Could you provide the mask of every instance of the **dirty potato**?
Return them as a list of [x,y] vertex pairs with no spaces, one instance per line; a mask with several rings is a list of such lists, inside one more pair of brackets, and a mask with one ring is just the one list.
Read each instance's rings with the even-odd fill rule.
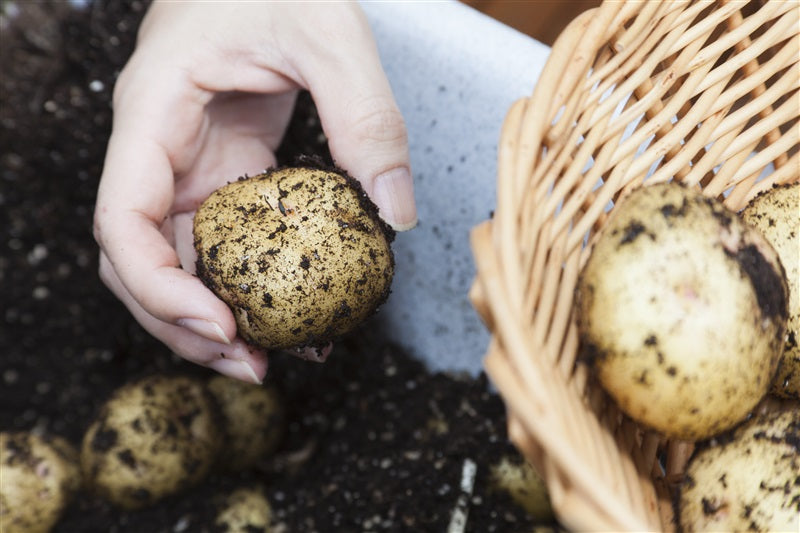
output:
[[226,437],[220,460],[221,468],[233,470],[243,470],[251,467],[259,461],[273,453],[279,444],[284,431],[284,410],[278,393],[274,386],[250,384],[224,376],[216,376],[209,381],[208,386],[221,408],[224,432]]
[[771,391],[777,395],[786,398],[800,399],[800,181],[795,183],[774,187],[754,198],[742,213],[743,219],[757,228],[777,251],[786,272],[789,289],[789,315],[787,336],[784,350]]
[[220,415],[216,403],[202,380],[181,376],[151,376],[128,384],[118,389],[102,407],[98,417],[90,426],[83,439],[81,454],[81,467],[88,487],[122,508],[133,509],[149,505],[168,495],[174,494],[202,480],[212,467],[223,442]]
[[231,307],[241,336],[249,342],[267,349],[283,349],[304,346],[321,346],[349,331],[373,313],[388,296],[394,269],[394,263],[390,243],[395,234],[378,216],[377,209],[355,180],[338,171],[311,167],[275,169],[230,183],[211,194],[197,211],[194,220],[194,245],[197,252],[197,274],[209,288]]
[[273,513],[270,504],[261,488],[256,486],[239,488],[221,498],[218,508],[218,513],[214,523],[219,533],[250,533],[255,532],[268,533],[277,529],[273,527]]
[[538,520],[550,520],[554,517],[546,485],[541,476],[531,464],[522,457],[503,456],[500,461],[490,466],[490,477],[492,485],[495,489],[504,491],[530,515]]
[[682,531],[762,531],[767,532],[800,531],[800,405],[795,402],[777,410],[758,414],[728,435],[699,448],[690,461],[679,498],[679,518]]
[[624,412],[639,421],[672,437],[690,440],[702,439],[726,430],[742,420],[766,393],[777,367],[786,328],[788,295],[785,275],[776,252],[758,232],[717,201],[703,196],[699,191],[672,183],[641,187],[615,207],[595,245],[579,279],[576,296],[576,312],[585,360],[592,366],[599,381]]
[[5,533],[46,533],[54,526],[80,486],[80,472],[78,464],[78,452],[65,440],[56,436],[41,436],[28,432],[0,432],[0,529]]

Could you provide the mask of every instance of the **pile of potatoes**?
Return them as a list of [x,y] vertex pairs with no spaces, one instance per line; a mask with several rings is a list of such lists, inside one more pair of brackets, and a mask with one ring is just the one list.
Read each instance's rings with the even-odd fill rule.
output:
[[[205,379],[180,375],[153,375],[129,383],[116,390],[101,408],[86,432],[79,451],[59,437],[42,437],[29,432],[0,433],[1,468],[0,485],[0,518],[4,533],[32,533],[49,531],[81,487],[104,498],[121,509],[133,510],[147,506],[199,483],[212,471],[235,472],[251,468],[275,451],[283,434],[284,414],[279,396],[273,387],[248,384],[222,376]],[[267,528],[271,512],[262,489],[248,487],[219,500],[219,531],[244,531],[248,525]]]
[[680,530],[800,530],[800,355],[797,344],[800,315],[800,182],[774,187],[756,197],[740,214],[729,210],[721,202],[703,195],[699,190],[671,182],[640,187],[618,203],[601,231],[581,272],[576,290],[575,307],[583,357],[596,379],[626,415],[669,438],[697,443],[677,499]]

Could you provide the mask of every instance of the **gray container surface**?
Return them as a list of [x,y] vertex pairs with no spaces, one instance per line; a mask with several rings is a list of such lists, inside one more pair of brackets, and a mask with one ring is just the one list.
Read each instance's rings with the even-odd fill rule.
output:
[[504,117],[514,100],[530,94],[549,54],[550,48],[460,3],[362,2],[376,39],[385,70],[407,125],[419,220],[418,228],[399,234],[395,242],[396,270],[391,296],[376,318],[384,335],[427,363],[430,369],[479,373],[490,336],[466,297],[476,271],[469,245],[469,229],[489,217],[495,206],[497,147]]

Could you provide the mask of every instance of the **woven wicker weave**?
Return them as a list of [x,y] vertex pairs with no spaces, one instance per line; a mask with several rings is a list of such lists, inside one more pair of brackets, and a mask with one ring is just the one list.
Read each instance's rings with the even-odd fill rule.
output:
[[673,529],[669,487],[682,473],[693,443],[670,442],[624,418],[588,376],[586,366],[576,362],[580,345],[572,315],[575,281],[612,204],[636,186],[674,179],[702,188],[707,195],[721,198],[736,211],[755,195],[773,184],[799,180],[800,108],[800,5],[797,1],[743,2],[640,1],[609,1],[577,18],[559,37],[532,96],[516,102],[508,112],[499,146],[497,208],[493,219],[473,229],[472,241],[478,272],[470,297],[493,334],[484,365],[508,405],[510,437],[546,479],[554,508],[562,524],[572,529],[637,530]]

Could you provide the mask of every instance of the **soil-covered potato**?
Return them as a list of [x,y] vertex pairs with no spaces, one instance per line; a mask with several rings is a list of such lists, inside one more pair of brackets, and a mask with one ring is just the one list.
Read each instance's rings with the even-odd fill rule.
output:
[[225,442],[220,459],[220,464],[224,469],[241,470],[249,468],[256,464],[259,460],[272,454],[279,445],[284,429],[284,410],[278,392],[274,386],[251,384],[219,375],[209,381],[208,386],[221,408],[225,435]]
[[552,520],[554,516],[545,482],[533,466],[523,458],[514,458],[507,456],[490,467],[491,481],[495,487],[508,493],[511,498],[529,514],[539,520]]
[[679,499],[679,517],[682,531],[762,531],[767,532],[800,531],[800,404],[794,402],[779,409],[759,414],[716,442],[698,448],[687,467],[686,479],[681,487]]
[[52,529],[80,486],[80,473],[78,463],[78,452],[65,440],[56,436],[40,436],[27,432],[0,432],[0,529],[4,533],[44,533]]
[[273,514],[270,504],[263,491],[258,487],[247,487],[237,489],[223,498],[220,505],[215,524],[219,533],[268,533],[273,530]]
[[394,233],[378,216],[377,209],[357,182],[342,172],[312,167],[275,169],[230,183],[211,194],[197,211],[194,220],[194,243],[197,254],[197,274],[211,290],[230,306],[236,318],[239,334],[250,343],[269,349],[283,349],[302,346],[320,346],[349,331],[373,313],[388,296],[394,269],[394,262],[390,244]]
[[627,415],[671,437],[692,440],[702,439],[731,428],[748,414],[766,393],[775,374],[786,331],[788,293],[784,272],[776,253],[760,233],[714,199],[704,197],[699,191],[673,183],[641,187],[614,208],[579,278],[576,296],[576,314],[585,357],[602,385]]
[[786,272],[789,289],[789,313],[788,328],[785,347],[771,391],[781,397],[800,399],[800,181],[795,183],[774,187],[754,198],[742,213],[743,219],[754,226],[761,232],[777,251]]
[[223,441],[219,408],[202,380],[181,376],[153,375],[125,385],[117,390],[101,409],[99,414],[84,436],[81,452],[81,467],[88,487],[121,508],[134,509],[149,505],[168,495],[174,494],[202,480],[214,464]]

